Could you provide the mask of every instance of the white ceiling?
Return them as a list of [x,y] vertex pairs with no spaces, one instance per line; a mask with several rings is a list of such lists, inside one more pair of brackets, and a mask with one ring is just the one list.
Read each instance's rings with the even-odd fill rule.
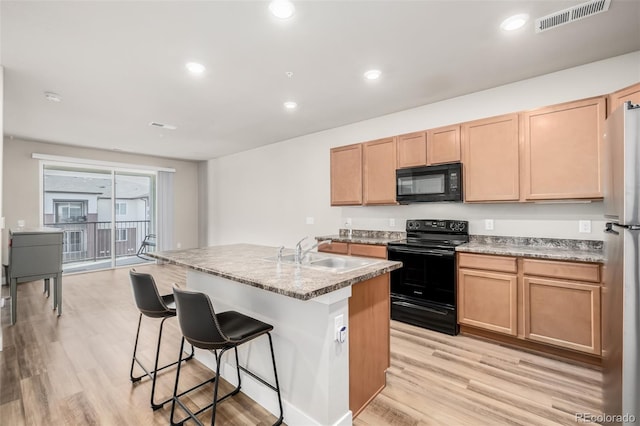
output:
[[[640,49],[640,0],[612,0],[609,11],[535,35],[532,20],[522,29],[508,34],[498,28],[503,18],[522,12],[536,18],[583,2],[579,1],[443,1],[295,1],[296,15],[283,23],[269,14],[267,2],[237,1],[0,1],[1,63],[5,68],[4,135],[38,140],[187,159],[208,159],[387,114],[622,54]],[[198,78],[188,74],[183,66],[190,60],[206,65],[206,73]],[[364,81],[362,74],[372,67],[384,71],[381,79],[374,83]],[[178,126],[177,131],[163,130],[148,126],[153,121]],[[44,91],[59,93],[63,99],[59,104],[45,100]],[[282,106],[287,99],[298,102],[299,110],[287,113]]]

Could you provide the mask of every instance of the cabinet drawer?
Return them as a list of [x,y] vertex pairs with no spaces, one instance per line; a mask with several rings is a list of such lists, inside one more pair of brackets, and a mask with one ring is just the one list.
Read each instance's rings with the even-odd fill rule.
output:
[[331,242],[333,243],[324,244],[317,248],[319,252],[324,252],[338,254],[348,254],[348,243],[338,242]]
[[351,243],[350,246],[350,254],[354,256],[358,256],[379,258],[386,259],[387,257],[387,246],[377,245],[359,244]]
[[488,255],[484,255],[465,253],[459,253],[458,262],[458,267],[463,268],[479,269],[515,273],[517,272],[517,265],[516,258],[512,257]]
[[531,275],[590,282],[598,283],[601,281],[600,272],[600,265],[592,263],[580,263],[531,259],[523,259],[523,273],[526,275]]

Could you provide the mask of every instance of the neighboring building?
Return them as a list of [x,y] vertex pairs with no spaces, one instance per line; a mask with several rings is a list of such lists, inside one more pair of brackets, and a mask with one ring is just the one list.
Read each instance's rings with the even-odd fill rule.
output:
[[63,262],[69,262],[105,259],[111,257],[112,209],[115,213],[115,251],[116,257],[135,255],[144,239],[151,231],[150,177],[117,175],[116,184],[116,198],[112,201],[112,181],[110,175],[105,176],[97,173],[44,169],[44,225],[64,229]]

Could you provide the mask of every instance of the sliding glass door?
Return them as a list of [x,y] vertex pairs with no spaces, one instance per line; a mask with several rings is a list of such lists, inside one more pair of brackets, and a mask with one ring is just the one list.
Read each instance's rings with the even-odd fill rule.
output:
[[44,226],[61,228],[64,232],[63,249],[63,268],[65,272],[75,272],[141,263],[151,261],[144,253],[155,250],[155,174],[136,173],[96,168],[45,164],[43,167],[42,206]]
[[115,195],[113,200],[114,214],[115,243],[114,247],[116,267],[136,263],[149,259],[145,254],[154,250],[157,238],[154,219],[155,215],[155,176],[146,174],[139,174],[115,172]]

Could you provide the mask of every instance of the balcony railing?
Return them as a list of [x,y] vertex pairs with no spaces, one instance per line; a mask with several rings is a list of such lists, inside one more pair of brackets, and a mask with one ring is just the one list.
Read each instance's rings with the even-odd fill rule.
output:
[[[63,248],[63,263],[104,260],[111,257],[112,246],[111,242],[112,234],[112,222],[78,222],[48,223],[43,226],[59,228],[64,231]],[[136,255],[146,235],[150,234],[150,220],[141,220],[137,221],[115,221],[115,258]]]

